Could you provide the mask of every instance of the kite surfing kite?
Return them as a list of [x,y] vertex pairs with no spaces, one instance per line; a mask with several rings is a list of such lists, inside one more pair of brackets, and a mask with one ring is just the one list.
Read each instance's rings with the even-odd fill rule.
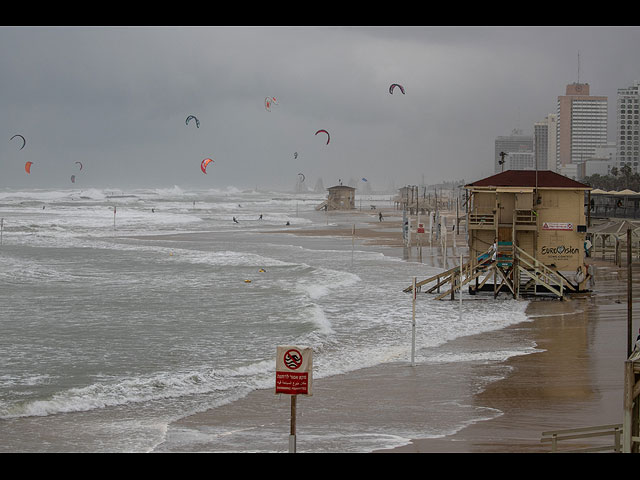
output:
[[201,169],[204,174],[207,174],[206,170],[209,163],[213,162],[213,160],[209,158],[205,158],[207,159],[202,160],[201,165]]
[[294,159],[297,159],[298,157],[298,152],[294,152]]
[[395,84],[391,84],[389,88],[389,93],[392,94],[393,94],[393,90],[397,87],[398,87],[404,96],[405,92],[405,91],[403,86],[399,84],[393,83]]
[[23,149],[26,144],[26,140],[22,135],[18,134],[12,136],[10,140],[11,140],[16,137],[20,137],[21,138],[23,143],[21,147],[20,146],[20,150]]
[[327,140],[326,144],[328,145],[330,141],[330,136],[327,130],[321,129],[322,130],[318,130],[315,134],[316,135],[321,132],[326,134],[327,136]]
[[266,97],[265,100],[265,108],[267,111],[271,111],[271,105],[278,105],[278,103],[276,97]]
[[200,124],[199,120],[193,115],[189,115],[186,119],[185,123],[187,126],[192,119],[195,120],[196,124],[196,127],[199,128]]
[[301,182],[301,183],[305,181],[305,175],[302,173],[297,174],[302,177]]
[[79,170],[82,170],[83,166],[84,165],[80,162],[78,161],[74,162],[79,165]]
[[31,165],[34,163],[30,161],[27,161],[25,164],[25,170],[27,174],[30,174]]

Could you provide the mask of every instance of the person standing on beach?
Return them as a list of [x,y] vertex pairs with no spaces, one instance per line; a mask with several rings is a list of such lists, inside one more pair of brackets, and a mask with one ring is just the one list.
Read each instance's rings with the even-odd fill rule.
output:
[[383,217],[382,212],[379,212],[379,221],[381,222],[383,221]]

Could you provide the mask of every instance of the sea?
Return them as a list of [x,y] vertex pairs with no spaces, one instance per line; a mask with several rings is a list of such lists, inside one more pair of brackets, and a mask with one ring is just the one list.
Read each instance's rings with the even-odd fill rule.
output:
[[[499,364],[512,356],[534,353],[537,346],[526,338],[465,349],[447,347],[462,337],[501,330],[527,320],[525,300],[472,301],[464,292],[461,301],[434,301],[432,296],[420,295],[414,315],[412,295],[402,292],[416,276],[419,280],[442,270],[443,265],[432,266],[397,247],[374,245],[344,236],[296,235],[298,230],[364,228],[378,217],[369,207],[393,208],[391,194],[369,194],[353,213],[316,211],[326,194],[247,190],[231,187],[199,190],[177,187],[150,189],[0,189],[0,452],[170,452],[184,449],[190,438],[175,423],[199,413],[231,408],[254,392],[274,389],[276,347],[283,345],[309,346],[313,351],[313,382],[388,365],[414,364],[442,376],[420,408],[441,410],[446,404],[448,415],[437,415],[427,427],[380,417],[374,427],[359,419],[337,440],[331,426],[314,430],[314,442],[301,450],[312,452],[366,452],[398,446],[414,438],[443,435],[501,413],[478,408],[454,388],[445,388],[448,373],[466,362]],[[234,441],[234,425],[222,426],[202,450],[210,452],[287,452],[287,440],[244,428],[241,441]],[[474,383],[476,389],[501,377],[493,376]]]

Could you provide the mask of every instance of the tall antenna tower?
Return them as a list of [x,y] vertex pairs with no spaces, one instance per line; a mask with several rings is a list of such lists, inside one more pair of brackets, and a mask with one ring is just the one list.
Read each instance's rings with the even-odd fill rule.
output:
[[578,54],[577,61],[578,59],[577,66],[577,82],[579,85],[580,81],[580,54],[578,50]]

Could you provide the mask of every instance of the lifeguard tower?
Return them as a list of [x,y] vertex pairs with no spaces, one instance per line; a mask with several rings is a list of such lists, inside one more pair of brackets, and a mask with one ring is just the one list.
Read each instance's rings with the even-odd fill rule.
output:
[[324,209],[331,210],[348,210],[355,209],[355,188],[353,187],[342,185],[339,185],[328,188],[328,199],[315,208],[318,210]]
[[585,194],[591,187],[551,171],[509,170],[465,185],[467,196],[467,219],[469,258],[466,263],[418,283],[420,288],[435,280],[437,284],[430,291],[448,283],[451,289],[437,298],[444,298],[468,284],[471,294],[492,287],[495,297],[503,289],[510,291],[514,298],[522,295],[544,293],[563,298],[566,292],[583,290],[589,279],[588,269],[584,263],[584,246],[587,230],[585,211]]

